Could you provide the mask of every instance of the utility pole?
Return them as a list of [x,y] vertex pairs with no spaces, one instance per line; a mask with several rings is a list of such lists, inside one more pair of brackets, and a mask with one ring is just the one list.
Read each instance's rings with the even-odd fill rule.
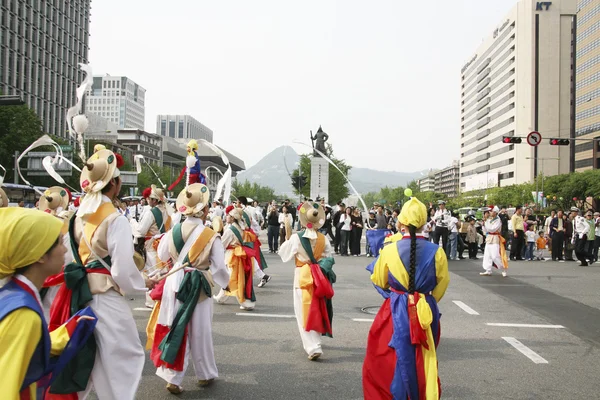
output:
[[19,184],[18,165],[18,160],[20,153],[19,151],[15,151],[14,158],[14,176],[13,180],[14,184]]

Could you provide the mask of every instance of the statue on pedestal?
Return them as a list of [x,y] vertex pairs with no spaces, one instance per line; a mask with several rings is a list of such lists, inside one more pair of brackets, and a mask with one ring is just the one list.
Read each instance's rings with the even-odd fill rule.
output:
[[[311,139],[312,145],[314,150],[317,150],[322,153],[326,155],[328,152],[325,143],[328,140],[329,136],[324,132],[320,126],[314,137],[311,130]],[[322,157],[317,151],[313,151],[313,157]],[[315,143],[316,140],[316,145]]]

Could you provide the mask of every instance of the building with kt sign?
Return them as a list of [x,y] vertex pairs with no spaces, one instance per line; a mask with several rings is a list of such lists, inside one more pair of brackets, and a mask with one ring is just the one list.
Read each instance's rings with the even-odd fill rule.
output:
[[[577,0],[559,0],[543,2],[528,0],[521,0],[500,20],[473,55],[469,56],[462,69],[460,187],[462,192],[496,186],[503,186],[530,181],[539,173],[550,175],[569,172],[574,164],[574,143],[564,146],[550,144],[550,138],[568,138],[574,136],[575,126],[575,96],[574,73],[575,41]],[[539,131],[543,138],[538,147],[527,145],[525,138],[521,144],[505,143],[502,136],[519,136],[524,138],[532,131]],[[536,156],[545,162],[533,162]]]

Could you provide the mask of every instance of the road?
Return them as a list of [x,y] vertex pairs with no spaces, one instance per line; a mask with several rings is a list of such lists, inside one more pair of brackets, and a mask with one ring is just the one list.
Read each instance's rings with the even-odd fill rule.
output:
[[[440,306],[442,314],[442,336],[439,350],[439,365],[444,399],[598,399],[597,379],[600,374],[600,265],[579,268],[575,262],[512,262],[507,276],[480,277],[481,261],[450,261],[451,284]],[[373,259],[362,257],[337,257],[334,305],[334,339],[324,338],[324,356],[317,362],[310,362],[302,349],[293,314],[291,287],[294,267],[289,263],[284,265],[276,255],[265,254],[273,279],[263,288],[257,288],[257,306],[253,312],[243,312],[232,302],[226,305],[215,305],[213,326],[216,358],[220,376],[212,386],[203,389],[196,386],[192,367],[188,370],[181,399],[362,399],[361,371],[367,336],[373,316],[360,310],[366,307],[379,307],[381,299],[370,284],[364,267]],[[174,399],[165,389],[165,382],[154,375],[155,369],[147,358],[138,399]],[[146,340],[145,327],[149,314],[140,295],[130,302],[142,340]]]

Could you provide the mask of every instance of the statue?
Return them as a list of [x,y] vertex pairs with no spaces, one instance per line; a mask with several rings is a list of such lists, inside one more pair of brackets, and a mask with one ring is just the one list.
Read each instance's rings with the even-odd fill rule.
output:
[[[324,132],[320,126],[314,137],[311,130],[311,140],[314,150],[317,150],[322,153],[326,155],[328,152],[325,143],[328,140],[329,136]],[[322,157],[317,151],[313,151],[313,157]],[[315,141],[316,139],[316,145]]]

